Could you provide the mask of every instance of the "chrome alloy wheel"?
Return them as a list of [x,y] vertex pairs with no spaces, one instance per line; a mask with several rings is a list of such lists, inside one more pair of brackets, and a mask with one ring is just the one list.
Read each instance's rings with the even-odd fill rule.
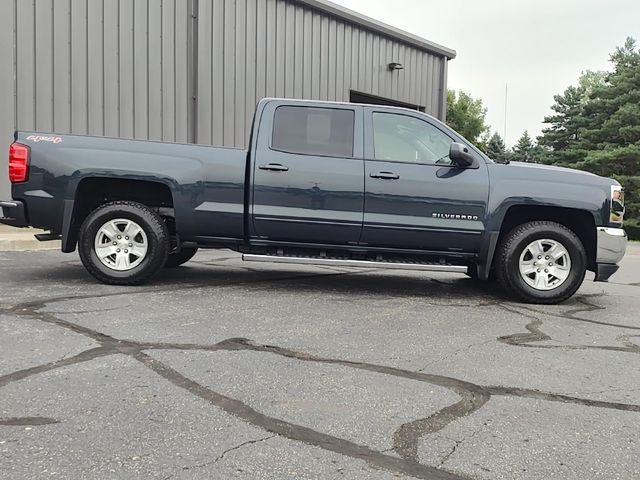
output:
[[133,221],[128,219],[113,219],[102,225],[96,234],[94,245],[95,252],[102,264],[115,271],[125,271],[133,269],[141,263],[146,256],[148,249],[148,244],[147,237],[142,227]]
[[571,259],[568,251],[560,242],[549,239],[541,239],[532,242],[525,248],[520,256],[519,263],[519,272],[524,281],[530,286],[537,290],[546,291],[552,290],[563,284],[569,276],[571,269]]

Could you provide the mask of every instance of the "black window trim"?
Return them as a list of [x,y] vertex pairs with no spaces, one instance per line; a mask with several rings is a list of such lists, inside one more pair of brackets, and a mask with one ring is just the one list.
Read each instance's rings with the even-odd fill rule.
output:
[[452,143],[456,142],[460,143],[459,140],[453,137],[438,125],[419,115],[415,115],[409,112],[403,112],[387,110],[373,109],[370,110],[371,118],[371,143],[373,155],[374,158],[364,158],[368,161],[384,162],[426,166],[442,168],[457,168],[455,164],[446,165],[442,164],[417,162],[418,161],[393,160],[379,159],[375,158],[375,131],[373,119],[375,113],[389,114],[402,116],[416,119],[417,120],[422,121],[435,128],[452,140]]
[[[363,160],[363,158],[356,157],[356,144],[357,136],[356,132],[357,118],[357,109],[358,105],[351,106],[349,105],[338,105],[326,106],[281,104],[274,108],[272,116],[272,127],[269,136],[268,148],[272,151],[292,155],[299,155],[311,157],[332,158],[348,160]],[[351,156],[344,156],[320,154],[293,152],[274,147],[273,144],[273,135],[275,127],[275,117],[277,110],[282,107],[315,109],[338,110],[347,110],[353,112],[353,129],[352,152]]]

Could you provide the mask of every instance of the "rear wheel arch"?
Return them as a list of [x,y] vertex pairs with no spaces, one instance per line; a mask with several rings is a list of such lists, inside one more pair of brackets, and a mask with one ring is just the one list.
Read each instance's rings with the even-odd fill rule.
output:
[[[174,198],[170,185],[159,180],[150,180],[126,179],[104,176],[83,177],[78,183],[74,192],[72,202],[65,201],[62,237],[63,241],[62,252],[72,252],[76,248],[80,227],[89,214],[101,205],[116,201],[131,201],[139,203],[153,209],[162,210],[163,216],[173,217]],[[169,223],[170,234],[175,235],[175,225],[173,221]]]

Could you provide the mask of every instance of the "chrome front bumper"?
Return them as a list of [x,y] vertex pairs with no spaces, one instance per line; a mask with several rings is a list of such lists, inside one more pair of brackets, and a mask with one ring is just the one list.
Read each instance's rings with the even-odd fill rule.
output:
[[620,268],[617,264],[623,257],[626,251],[627,239],[626,232],[621,228],[597,227],[597,246],[595,272],[594,282],[606,282]]
[[616,264],[621,261],[626,251],[627,239],[626,232],[621,228],[597,227],[597,244],[596,263],[601,264]]

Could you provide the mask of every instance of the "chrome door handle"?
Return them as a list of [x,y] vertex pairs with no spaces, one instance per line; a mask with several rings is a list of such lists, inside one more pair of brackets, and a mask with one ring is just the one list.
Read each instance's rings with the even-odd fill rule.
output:
[[288,167],[281,164],[275,163],[268,163],[270,164],[263,165],[259,165],[259,169],[263,170],[272,171],[280,171],[282,172],[287,171],[290,169]]
[[392,172],[383,171],[383,172],[374,173],[370,173],[370,177],[373,178],[384,179],[388,179],[395,180],[400,178],[399,175],[395,174]]

